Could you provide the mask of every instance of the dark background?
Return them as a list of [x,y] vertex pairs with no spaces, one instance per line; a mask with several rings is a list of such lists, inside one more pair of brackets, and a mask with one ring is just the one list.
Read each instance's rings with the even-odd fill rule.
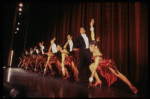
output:
[[7,63],[9,52],[10,45],[12,32],[13,26],[14,17],[16,5],[15,3],[8,3],[4,2],[3,4],[2,2],[2,21],[1,21],[3,25],[1,26],[3,26],[2,29],[2,47],[3,61],[3,66],[6,66],[7,64]]
[[[97,45],[104,56],[112,58],[114,60],[119,71],[125,75],[132,83],[144,84],[147,85],[148,81],[148,2],[96,2],[62,3],[34,3],[30,2],[32,3],[28,3],[28,10],[27,7],[27,3],[23,3],[24,7],[21,16],[17,16],[16,22],[21,21],[20,29],[17,34],[14,34],[13,45],[12,49],[14,50],[14,54],[13,65],[17,65],[19,61],[18,57],[23,53],[24,49],[25,35],[26,35],[26,39],[25,50],[26,48],[29,52],[29,48],[39,44],[37,42],[44,41],[45,47],[49,48],[50,40],[56,35],[56,43],[63,44],[66,40],[66,36],[70,33],[73,37],[74,42],[76,37],[80,35],[79,31],[80,27],[85,27],[86,33],[90,38],[90,27],[89,23],[93,17],[95,19],[94,30],[97,38],[99,35],[101,42]],[[7,60],[8,58],[11,39],[13,25],[16,3],[3,3],[3,20],[2,18],[3,26],[3,42],[2,40],[3,48],[3,66],[7,64]],[[78,52],[76,56],[78,59]],[[27,29],[27,36],[26,34]]]

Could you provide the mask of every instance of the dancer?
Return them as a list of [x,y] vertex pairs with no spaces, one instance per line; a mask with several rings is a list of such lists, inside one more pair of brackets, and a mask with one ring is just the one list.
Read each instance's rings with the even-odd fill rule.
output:
[[71,35],[67,35],[67,43],[69,40],[69,43],[66,48],[68,52],[72,54],[73,56],[74,54],[73,45],[74,43],[71,38],[73,37]]
[[80,30],[80,34],[82,34],[78,37],[77,37],[75,42],[73,46],[74,50],[79,47],[80,48],[79,51],[79,65],[78,63],[79,77],[80,79],[84,79],[80,76],[82,76],[82,72],[83,68],[87,68],[87,76],[90,77],[90,72],[89,68],[88,68],[91,63],[91,56],[89,48],[89,40],[85,33],[85,29],[81,27]]
[[42,43],[39,43],[41,53],[42,53],[43,56],[44,54],[44,48],[45,48],[43,44],[44,44],[44,41],[40,42]]
[[25,68],[25,54],[22,54],[22,63],[21,67],[24,68]]
[[[40,50],[36,50],[38,49],[34,50],[38,52],[36,58],[35,68],[34,71],[37,72],[39,71],[37,71],[38,65],[42,65],[40,63],[43,57],[42,54],[43,51],[41,51],[45,48],[41,47],[42,45],[41,41],[40,43],[39,41]],[[41,69],[41,66],[40,67]],[[41,71],[42,73],[42,70]]]
[[33,72],[35,67],[36,59],[36,55],[37,55],[36,51],[32,51],[34,52],[30,55],[30,62],[31,70],[29,70]]
[[[62,58],[61,67],[62,65],[62,74],[64,79],[67,79],[71,77],[69,75],[67,69],[65,66],[65,65],[69,65],[72,69],[74,72],[75,81],[78,82],[79,80],[78,75],[79,73],[76,66],[75,65],[73,55],[69,53],[66,49],[67,46],[71,40],[71,36],[69,40],[68,41],[68,43],[67,41],[63,48],[62,50],[62,47],[59,45],[57,45],[57,50],[61,52]],[[65,76],[66,74],[66,78]]]
[[33,47],[30,48],[30,53],[29,53],[31,56],[34,51],[32,48]]
[[[40,53],[38,49],[37,50],[37,46],[35,46],[32,54],[33,56],[32,55],[30,63],[31,67],[31,69],[32,73],[35,69],[35,73],[37,71],[36,68],[38,67],[37,64],[38,66],[37,62],[36,64],[38,55]],[[34,65],[33,66],[33,64],[34,64]],[[33,69],[34,69],[34,70],[33,71]]]
[[25,50],[25,55],[28,56],[29,54],[27,50]]
[[29,69],[29,65],[30,59],[29,58],[29,54],[27,50],[25,50],[24,60],[23,61],[24,65],[24,69]]
[[[108,86],[110,86],[110,84],[111,84],[118,79],[117,78],[117,77],[121,79],[123,81],[129,86],[133,93],[137,93],[138,91],[130,82],[122,73],[120,73],[116,67],[115,62],[114,64],[113,60],[109,59],[106,60],[102,58],[102,54],[99,49],[98,47],[97,49],[97,41],[95,41],[94,28],[93,29],[94,19],[92,19],[90,24],[91,26],[91,35],[92,41],[90,43],[90,51],[92,52],[95,62],[90,65],[89,67],[91,71],[91,73],[92,73],[90,78],[89,79],[89,87],[92,86],[96,86],[100,85],[101,87],[102,82],[99,78],[97,73],[96,70],[100,70],[100,74],[107,79],[108,83],[109,83]],[[96,79],[96,83],[92,85],[93,77],[97,78]],[[104,71],[103,69],[104,67]]]
[[[55,37],[52,41],[51,39],[50,45],[51,44],[49,48],[48,53],[45,53],[48,55],[47,62],[46,62],[44,71],[43,75],[47,74],[46,73],[47,66],[49,65],[50,60],[54,55],[51,51],[52,46],[52,42],[56,41],[55,40]],[[52,74],[53,72],[52,76],[54,74],[52,68],[52,66],[49,67],[51,71]]]
[[36,53],[37,55],[39,53],[39,49],[38,51],[37,46],[36,47],[35,45],[34,50]]
[[40,54],[39,63],[41,71],[38,73],[43,73],[43,65],[42,65],[43,63],[45,67],[45,65],[47,60],[47,54],[45,54],[44,49],[45,48],[43,44],[44,44],[44,42],[43,40],[40,44],[39,42],[40,50],[41,53]]
[[[43,75],[47,74],[46,73],[47,66],[48,66],[51,72],[52,73],[48,76],[54,76],[54,71],[53,73],[52,65],[50,64],[55,63],[55,65],[57,68],[59,72],[60,75],[61,69],[61,65],[59,59],[58,61],[58,56],[56,44],[53,42],[57,39],[55,37],[50,41],[50,45],[51,44],[49,48],[48,53],[46,53],[48,56],[44,71]],[[52,53],[51,51],[52,49]]]
[[21,64],[23,65],[23,53],[21,57],[19,57],[20,63],[19,61],[18,67],[22,65]]

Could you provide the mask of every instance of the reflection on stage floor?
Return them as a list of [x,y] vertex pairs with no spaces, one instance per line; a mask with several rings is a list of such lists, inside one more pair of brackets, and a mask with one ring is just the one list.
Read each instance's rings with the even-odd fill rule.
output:
[[109,87],[108,88],[107,83],[105,79],[102,79],[103,82],[102,87],[94,87],[88,88],[88,79],[86,80],[81,80],[81,82],[79,83],[77,83],[73,80],[65,80],[58,76],[50,77],[47,75],[43,76],[43,75],[39,73],[35,73],[28,70],[25,70],[21,68],[11,67],[7,68],[3,68],[3,83],[7,84],[18,90],[25,90],[27,96],[28,95],[34,95],[30,93],[36,93],[37,95],[33,94],[35,95],[33,97],[37,98],[38,96],[39,95],[40,95],[46,98],[77,98],[81,97],[88,98],[121,98],[119,97],[126,98],[136,98],[141,97],[137,94],[133,94],[130,90],[126,84],[121,85],[123,82],[118,81],[113,84]]

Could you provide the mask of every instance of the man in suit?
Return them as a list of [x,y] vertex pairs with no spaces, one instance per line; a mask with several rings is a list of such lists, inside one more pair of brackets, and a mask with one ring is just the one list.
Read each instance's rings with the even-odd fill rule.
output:
[[81,27],[80,30],[80,34],[82,34],[78,37],[77,37],[73,47],[74,49],[74,51],[77,47],[81,48],[79,50],[79,62],[78,66],[79,74],[79,78],[82,79],[82,72],[83,68],[86,68],[87,70],[87,77],[89,78],[91,73],[89,69],[89,65],[91,64],[91,57],[89,47],[89,39],[86,35],[85,33],[85,29]]

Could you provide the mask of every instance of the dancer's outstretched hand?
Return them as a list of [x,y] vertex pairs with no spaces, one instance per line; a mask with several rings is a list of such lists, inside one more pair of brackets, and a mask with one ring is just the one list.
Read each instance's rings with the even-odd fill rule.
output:
[[95,22],[93,18],[90,23],[90,26],[93,26],[94,22]]
[[52,44],[53,44],[56,39],[56,37],[55,37],[49,42]]
[[100,41],[100,37],[97,37],[96,41],[98,41],[96,42]]

